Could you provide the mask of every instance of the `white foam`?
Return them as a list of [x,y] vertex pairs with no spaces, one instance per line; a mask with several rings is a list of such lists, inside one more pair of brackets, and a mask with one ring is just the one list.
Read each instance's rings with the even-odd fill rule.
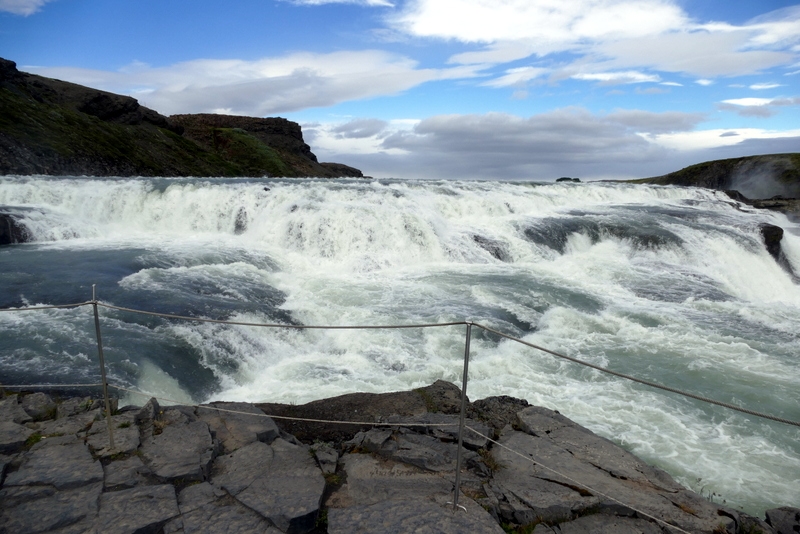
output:
[[[525,340],[626,373],[800,420],[800,363],[797,359],[797,337],[800,333],[800,287],[767,253],[760,241],[758,223],[773,222],[785,228],[783,250],[792,267],[800,267],[800,237],[794,224],[768,212],[735,210],[724,196],[707,190],[614,184],[532,184],[464,182],[212,181],[127,179],[111,180],[0,177],[0,204],[25,208],[45,251],[128,248],[143,249],[141,269],[118,280],[121,292],[200,299],[204,290],[236,311],[229,319],[246,322],[274,322],[268,304],[256,301],[249,289],[270,286],[286,295],[280,311],[303,325],[400,324],[470,319],[525,336]],[[797,432],[622,381],[476,331],[472,344],[469,396],[511,395],[554,408],[664,467],[694,489],[723,494],[729,503],[753,511],[796,501],[800,465]],[[464,326],[421,330],[287,330],[171,322],[155,328],[124,326],[127,332],[172,340],[191,348],[220,384],[209,400],[301,402],[357,391],[384,392],[424,386],[440,378],[460,384],[464,345]],[[634,239],[580,229],[566,236],[563,252],[529,239],[524,230],[566,220],[628,225],[644,220],[677,238],[660,246],[643,246]],[[143,389],[188,403],[188,394],[177,378],[128,346],[131,363],[117,364]],[[0,327],[12,332],[23,327],[0,315]],[[57,324],[48,321],[45,335],[56,339]]]

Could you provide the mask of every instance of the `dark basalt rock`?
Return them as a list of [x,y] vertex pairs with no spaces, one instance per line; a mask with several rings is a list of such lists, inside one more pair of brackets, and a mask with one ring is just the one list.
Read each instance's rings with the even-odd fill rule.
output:
[[507,245],[500,241],[492,239],[476,234],[472,235],[473,241],[495,258],[504,262],[509,262],[511,259],[509,254]]
[[329,170],[333,173],[338,177],[343,177],[364,178],[363,173],[358,169],[343,164],[330,162],[320,162],[321,166]]
[[776,261],[780,261],[781,255],[781,241],[783,237],[784,231],[781,227],[766,223],[762,223],[760,226],[760,231],[764,243],[769,253]]
[[29,233],[26,227],[18,221],[18,219],[13,215],[5,213],[0,213],[0,246],[28,242],[29,238]]
[[800,531],[800,509],[791,507],[783,507],[769,510],[765,512],[767,523],[773,527],[778,534],[794,534]]
[[[357,435],[345,443],[323,443],[309,426],[300,427],[311,447],[283,431],[257,407],[244,403],[162,407],[152,398],[143,408],[125,407],[112,417],[119,449],[110,455],[106,422],[95,400],[80,397],[53,410],[44,395],[31,395],[25,406],[44,419],[62,413],[58,420],[32,421],[16,394],[0,400],[0,435],[10,426],[29,437],[36,431],[38,442],[4,447],[0,454],[0,534],[22,532],[63,534],[85,532],[152,533],[206,532],[327,533],[487,532],[500,534],[505,531],[581,533],[655,533],[670,530],[652,517],[691,533],[760,531],[766,534],[798,532],[800,509],[782,508],[767,511],[767,522],[714,503],[680,486],[668,475],[558,413],[511,397],[493,397],[467,405],[469,437],[464,443],[458,511],[453,511],[454,473],[458,451],[456,431],[461,393],[455,385],[441,381],[419,390],[382,394],[353,394],[297,406],[298,412],[328,419],[356,418],[365,425],[348,425]],[[500,427],[499,446],[480,436]],[[336,428],[330,435],[342,436],[341,424],[314,423]],[[278,411],[282,405],[262,405]]]

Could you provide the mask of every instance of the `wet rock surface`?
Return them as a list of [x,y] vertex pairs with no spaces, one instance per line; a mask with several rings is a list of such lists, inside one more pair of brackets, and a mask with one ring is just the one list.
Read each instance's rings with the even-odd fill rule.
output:
[[[442,381],[410,392],[348,395],[298,406],[266,405],[276,412],[296,412],[309,419],[354,420],[352,425],[293,421],[269,418],[259,407],[244,403],[219,403],[197,406],[162,406],[153,398],[142,407],[123,407],[110,418],[116,446],[110,447],[108,423],[96,398],[69,399],[57,405],[47,394],[10,395],[0,400],[0,532],[7,533],[326,533],[499,533],[507,532],[610,533],[655,533],[681,530],[694,533],[750,532],[777,533],[800,531],[800,508],[782,507],[767,512],[765,521],[714,503],[680,486],[668,475],[556,412],[507,397],[492,397],[468,405],[458,506],[453,506],[458,438],[459,390]],[[286,430],[296,428],[307,445]]]

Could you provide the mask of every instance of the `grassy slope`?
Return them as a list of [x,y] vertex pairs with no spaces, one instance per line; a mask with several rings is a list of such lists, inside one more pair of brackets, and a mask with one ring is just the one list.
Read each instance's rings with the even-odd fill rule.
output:
[[113,174],[154,176],[294,176],[298,175],[279,154],[243,130],[219,129],[216,136],[220,141],[215,150],[206,150],[194,142],[168,130],[145,123],[134,126],[105,122],[93,116],[64,107],[41,102],[6,88],[0,88],[0,132],[6,144],[15,147],[0,164],[8,169],[0,168],[0,172],[16,172],[13,167],[23,161],[29,172],[48,174]]
[[757,170],[770,170],[773,178],[785,184],[800,184],[800,153],[765,155],[711,161],[693,165],[672,173],[662,176],[631,181],[635,183],[649,183],[663,185],[679,185],[708,187],[716,189],[725,189],[730,187],[732,177],[738,172],[753,172]]

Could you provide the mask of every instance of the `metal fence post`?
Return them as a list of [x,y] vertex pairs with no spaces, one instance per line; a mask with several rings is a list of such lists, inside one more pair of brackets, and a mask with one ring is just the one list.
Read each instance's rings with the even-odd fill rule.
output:
[[468,370],[472,323],[467,322],[462,384],[462,394],[459,427],[457,456],[456,475],[453,504],[453,512],[457,511],[460,490],[461,472],[463,434],[465,423],[465,417],[467,397],[467,392]]
[[97,342],[100,367],[105,405],[106,419],[108,428],[110,448],[115,450],[115,445],[111,417],[110,401],[109,399],[104,357],[100,327],[98,309],[96,295],[96,284],[92,284],[92,301]]

